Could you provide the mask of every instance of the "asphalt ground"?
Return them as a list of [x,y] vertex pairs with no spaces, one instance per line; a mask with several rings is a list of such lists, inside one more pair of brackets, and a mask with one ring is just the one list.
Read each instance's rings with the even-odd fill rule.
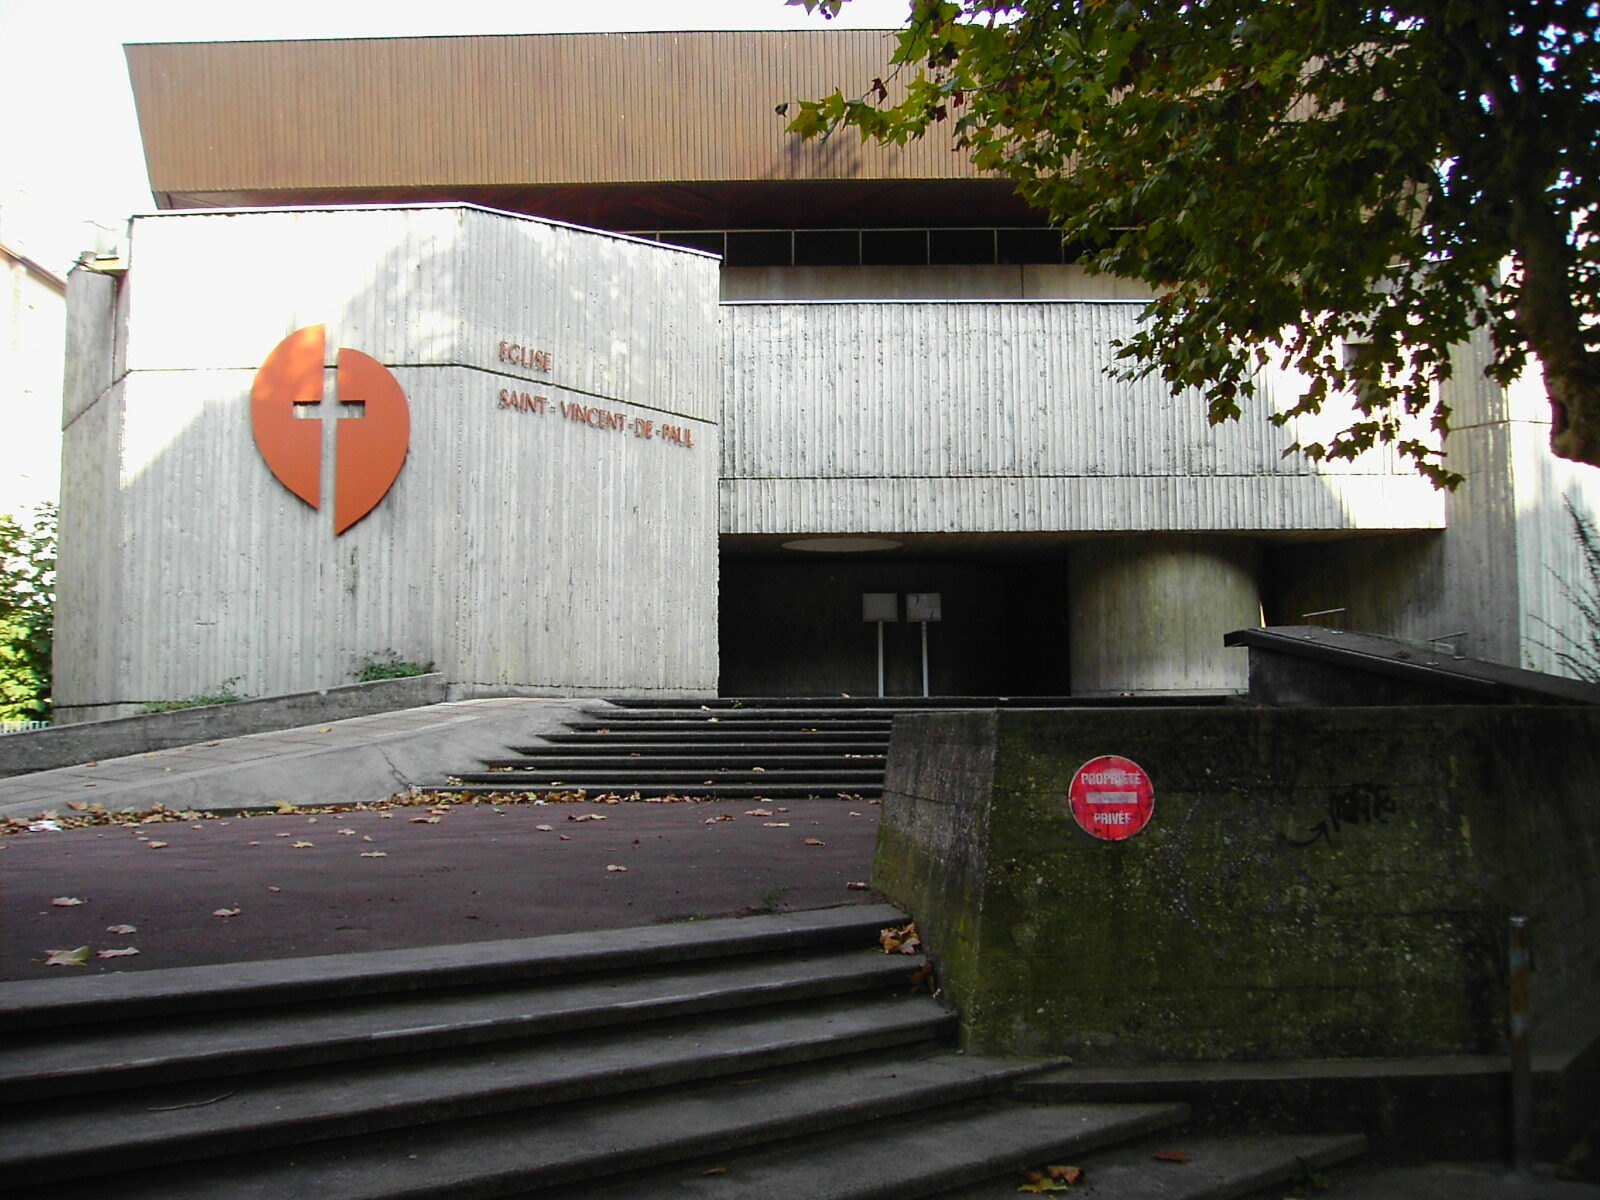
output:
[[[0,840],[0,980],[18,980],[470,942],[869,902],[874,894],[845,885],[867,881],[880,809],[869,800],[831,800],[485,804],[243,816],[15,833]],[[85,966],[46,965],[51,951],[89,947]],[[139,953],[102,958],[101,952],[131,948]]]

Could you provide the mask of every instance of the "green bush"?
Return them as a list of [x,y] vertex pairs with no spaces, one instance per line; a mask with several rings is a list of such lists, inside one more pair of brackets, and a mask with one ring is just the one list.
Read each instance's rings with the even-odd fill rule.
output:
[[145,714],[165,712],[214,705],[235,703],[248,698],[234,692],[233,687],[243,677],[235,676],[221,682],[213,693],[199,693],[180,699],[148,702],[141,707],[140,712]]
[[358,682],[366,682],[415,676],[430,673],[434,665],[432,661],[423,662],[402,660],[392,648],[369,653],[356,660],[356,678]]
[[51,709],[51,662],[55,585],[57,509],[47,502],[36,507],[30,522],[21,521],[10,515],[0,515],[0,720],[47,720]]

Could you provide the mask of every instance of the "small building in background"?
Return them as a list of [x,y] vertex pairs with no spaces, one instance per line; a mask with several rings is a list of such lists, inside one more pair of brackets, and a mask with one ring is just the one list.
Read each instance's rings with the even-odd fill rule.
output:
[[60,424],[67,281],[0,235],[0,385],[0,406],[4,432],[0,439],[0,513],[25,520],[42,504],[56,502],[60,483]]

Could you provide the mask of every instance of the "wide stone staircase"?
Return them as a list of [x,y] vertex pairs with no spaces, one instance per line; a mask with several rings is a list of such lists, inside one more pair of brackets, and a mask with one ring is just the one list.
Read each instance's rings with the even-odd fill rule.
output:
[[878,931],[905,918],[886,906],[845,908],[524,940],[0,984],[0,1196],[101,1200],[391,1200],[402,1197],[708,1197],[815,1200],[1014,1197],[1021,1167],[1081,1166],[1097,1200],[1246,1196],[1361,1151],[1361,1138],[1322,1136],[1220,1139],[1183,1132],[1188,1106],[1165,1102],[1033,1104],[1013,1092],[1052,1063],[989,1059],[955,1053],[956,1016],[910,983],[920,958],[880,952]]
[[876,706],[783,706],[777,702],[655,703],[619,702],[565,723],[565,730],[545,734],[541,742],[510,746],[508,756],[483,760],[482,770],[454,771],[448,785],[452,790],[479,793],[583,792],[588,796],[655,798],[674,795],[731,799],[776,799],[847,796],[873,799],[882,793],[885,758],[895,709]]
[[1060,697],[889,697],[721,698],[701,700],[625,698],[606,702],[538,740],[510,746],[505,756],[480,760],[479,768],[452,772],[443,787],[476,794],[582,792],[588,797],[654,798],[680,796],[733,799],[875,798],[881,795],[890,730],[896,713],[940,708],[1055,707],[1090,704],[1096,707],[1220,702],[1220,698],[1103,698],[1089,702]]

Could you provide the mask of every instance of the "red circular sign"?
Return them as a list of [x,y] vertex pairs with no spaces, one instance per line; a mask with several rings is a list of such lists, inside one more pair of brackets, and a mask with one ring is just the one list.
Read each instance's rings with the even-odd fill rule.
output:
[[1069,790],[1069,805],[1076,821],[1089,835],[1106,840],[1119,840],[1137,833],[1148,823],[1153,811],[1153,788],[1147,773],[1131,760],[1115,755],[1096,757],[1080,767],[1074,775]]

